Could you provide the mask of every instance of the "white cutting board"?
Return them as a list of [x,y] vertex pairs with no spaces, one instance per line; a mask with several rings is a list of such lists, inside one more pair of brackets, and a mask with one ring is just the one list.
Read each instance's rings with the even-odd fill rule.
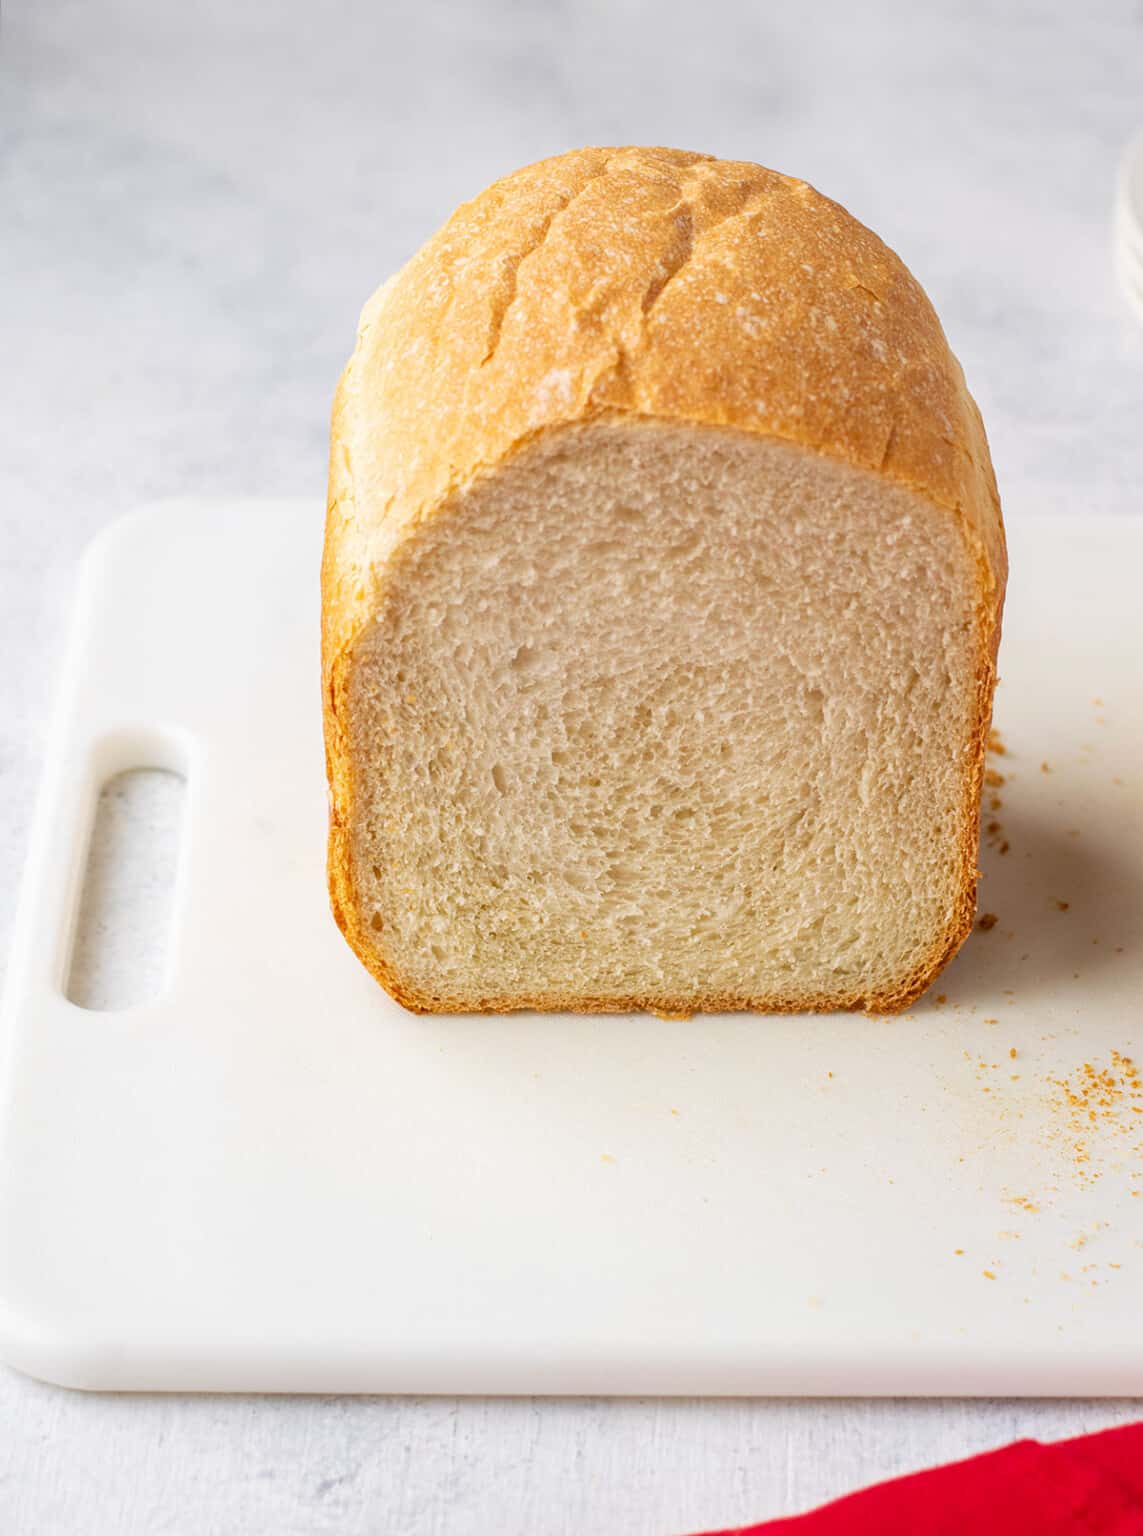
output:
[[[984,852],[981,910],[997,914],[923,1001],[901,1018],[412,1017],[383,995],[348,952],[329,918],[324,883],[325,796],[319,722],[317,573],[322,509],[299,503],[176,503],[119,522],[91,549],[35,833],[6,996],[0,1199],[0,1353],[24,1371],[74,1386],[145,1389],[528,1393],[1143,1394],[1143,1103],[1120,1056],[1143,1055],[1142,520],[1018,523],[996,716],[1008,747],[998,831]],[[134,766],[178,766],[189,781],[168,987],[158,1003],[120,1014],[83,1011],[61,995],[88,831],[100,782]],[[1083,1063],[1111,1072],[1107,1092],[1085,1089]]]

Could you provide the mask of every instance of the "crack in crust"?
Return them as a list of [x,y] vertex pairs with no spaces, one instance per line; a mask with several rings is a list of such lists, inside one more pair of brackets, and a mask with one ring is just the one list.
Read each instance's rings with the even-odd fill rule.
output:
[[520,268],[527,262],[539,254],[548,240],[554,224],[584,196],[592,184],[607,175],[613,156],[608,156],[600,167],[589,175],[579,189],[568,196],[542,220],[536,235],[528,245],[518,253],[504,258],[501,267],[502,280],[507,284],[507,291],[499,301],[494,301],[485,353],[479,365],[482,369],[493,360],[499,347],[505,321],[518,296]]
[[684,198],[679,203],[673,219],[675,234],[671,246],[661,261],[659,270],[646,290],[641,301],[642,312],[645,320],[667,286],[685,267],[690,260],[694,249],[695,229],[693,208]]

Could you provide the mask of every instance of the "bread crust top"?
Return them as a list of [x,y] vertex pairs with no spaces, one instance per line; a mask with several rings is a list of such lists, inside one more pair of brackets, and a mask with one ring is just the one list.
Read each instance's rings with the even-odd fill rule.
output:
[[982,421],[930,302],[898,257],[844,209],[801,181],[752,165],[667,148],[584,148],[516,170],[464,205],[364,307],[354,354],[339,386],[334,414],[327,538],[324,650],[326,669],[373,608],[368,566],[412,523],[478,471],[495,465],[531,434],[607,412],[735,427],[792,441],[907,484],[956,516],[981,560],[984,601],[999,612],[1007,567],[999,504]]

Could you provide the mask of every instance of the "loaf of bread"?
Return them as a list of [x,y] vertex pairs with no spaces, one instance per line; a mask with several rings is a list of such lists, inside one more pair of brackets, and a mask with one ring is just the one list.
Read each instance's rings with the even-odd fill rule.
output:
[[392,995],[412,1010],[898,1010],[920,995],[973,925],[980,795],[1006,571],[1001,515],[982,422],[928,299],[898,258],[846,211],[804,183],[753,165],[658,148],[585,149],[521,169],[465,205],[369,302],[336,397],[323,571],[323,690],[331,807],[329,873],[334,914],[355,953]]

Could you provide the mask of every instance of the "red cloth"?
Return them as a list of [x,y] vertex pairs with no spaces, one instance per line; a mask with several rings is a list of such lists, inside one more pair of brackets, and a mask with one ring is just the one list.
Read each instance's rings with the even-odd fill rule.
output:
[[707,1535],[712,1536],[888,1536],[1066,1536],[1143,1536],[1143,1423],[1052,1444],[1024,1440],[978,1457],[897,1479],[847,1496],[804,1515]]

